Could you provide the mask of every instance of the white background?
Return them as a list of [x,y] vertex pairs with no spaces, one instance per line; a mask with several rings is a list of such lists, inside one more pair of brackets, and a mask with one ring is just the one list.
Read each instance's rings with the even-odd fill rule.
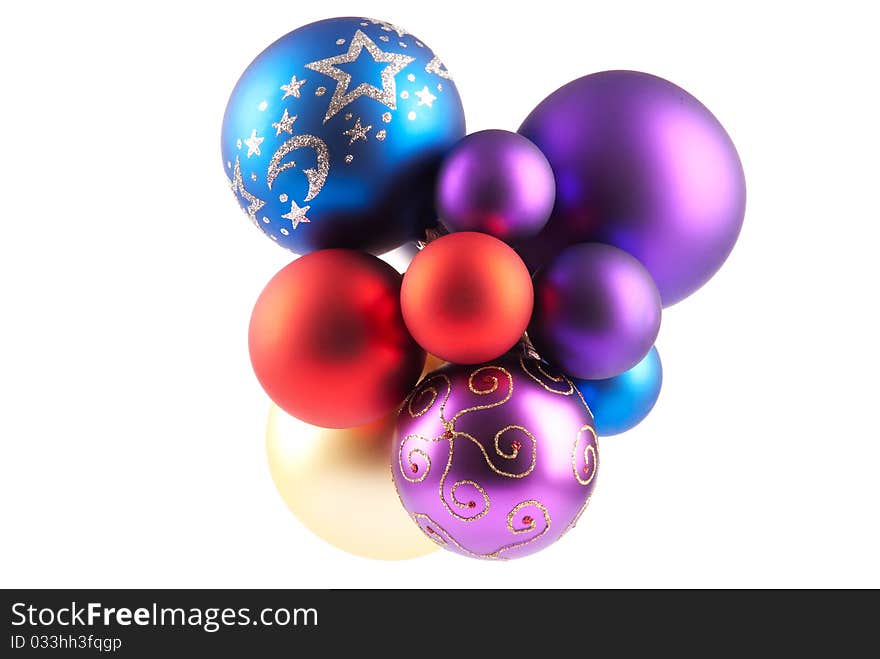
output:
[[[553,587],[880,586],[878,382],[878,150],[877,34],[869,3],[800,3],[608,2],[454,3],[251,1],[235,3],[5,3],[0,11],[2,186],[0,213],[0,451],[0,586],[307,587],[543,586]],[[658,345],[665,365],[664,390],[655,412],[637,430],[602,442],[602,471],[592,506],[574,533],[539,555],[500,565],[440,554],[400,564],[369,561],[342,553],[312,536],[291,516],[274,490],[265,461],[263,432],[268,404],[249,367],[245,334],[251,306],[264,283],[291,257],[252,228],[229,192],[219,155],[219,128],[226,99],[240,72],[264,46],[300,24],[335,15],[369,15],[405,26],[443,57],[465,101],[469,130],[516,127],[544,96],[570,79],[605,68],[639,68],[673,80],[701,99],[725,125],[741,152],[750,192],[742,239],[725,267],[707,287],[665,313]]]

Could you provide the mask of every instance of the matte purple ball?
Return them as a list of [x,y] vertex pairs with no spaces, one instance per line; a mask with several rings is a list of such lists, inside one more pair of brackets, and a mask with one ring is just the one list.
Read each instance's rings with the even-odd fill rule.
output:
[[652,274],[666,307],[684,299],[709,280],[725,261],[739,236],[745,210],[746,192],[743,168],[733,143],[718,120],[699,101],[678,86],[653,75],[631,71],[607,71],[577,79],[548,96],[528,117],[519,130],[545,153],[557,178],[557,201],[552,217],[541,236],[521,247],[524,259],[533,269],[551,258],[563,246],[592,240],[614,245],[636,256]]
[[613,377],[635,366],[651,349],[659,332],[662,310],[660,295],[649,273],[639,261],[629,254],[615,247],[598,243],[586,243],[568,247],[550,264],[537,272],[534,279],[535,306],[528,334],[539,354],[571,375],[583,379],[603,379]]
[[427,375],[407,398],[399,414],[391,460],[393,479],[404,508],[426,536],[446,549],[470,557],[489,559],[511,559],[531,554],[550,545],[576,524],[590,500],[599,466],[598,442],[590,411],[570,379],[543,363],[519,354],[512,353],[481,366],[447,365]]
[[556,191],[552,169],[546,158],[532,142],[517,133],[500,130],[488,130],[468,135],[447,155],[439,174],[436,198],[437,210],[443,224],[451,231],[475,231],[489,234],[506,241],[520,240],[536,235],[546,224],[553,209]]

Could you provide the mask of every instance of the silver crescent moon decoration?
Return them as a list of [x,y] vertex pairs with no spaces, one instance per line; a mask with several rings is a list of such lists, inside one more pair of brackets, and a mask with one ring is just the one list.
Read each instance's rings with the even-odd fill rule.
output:
[[267,175],[267,185],[271,190],[275,180],[281,172],[296,166],[295,162],[282,163],[283,159],[292,151],[302,148],[310,148],[314,150],[317,158],[317,167],[303,170],[304,175],[308,178],[309,189],[304,201],[309,201],[315,198],[320,192],[328,176],[330,167],[329,151],[324,141],[313,135],[296,135],[283,143],[274,153],[269,163]]

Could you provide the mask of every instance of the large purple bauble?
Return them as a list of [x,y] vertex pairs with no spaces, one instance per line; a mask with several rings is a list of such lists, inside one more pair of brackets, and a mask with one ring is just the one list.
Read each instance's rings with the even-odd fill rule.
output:
[[548,224],[538,238],[523,245],[520,252],[533,270],[554,256],[562,246],[594,240],[618,246],[637,257],[653,275],[665,307],[683,299],[707,282],[726,260],[740,232],[745,210],[746,194],[743,168],[733,143],[717,119],[697,99],[670,82],[648,74],[630,71],[606,71],[575,80],[550,95],[527,117],[519,132],[533,141],[547,156],[557,179],[556,207]]
[[426,376],[405,401],[399,416],[392,454],[392,475],[403,506],[426,535],[444,548],[467,556],[489,559],[509,559],[531,554],[553,543],[576,523],[590,500],[599,464],[597,439],[592,415],[572,382],[566,376],[552,372],[546,364],[514,352],[483,366],[446,365]]
[[445,157],[438,180],[436,198],[438,213],[442,222],[451,231],[473,231],[487,233],[505,241],[513,241],[535,236],[546,224],[553,209],[555,196],[555,183],[552,170],[546,158],[534,144],[519,134],[501,130],[486,130],[467,136]]
[[613,377],[635,366],[651,349],[659,332],[662,308],[659,293],[649,273],[639,261],[629,254],[615,247],[598,243],[584,243],[567,248],[547,266],[537,272],[534,279],[535,305],[528,333],[540,355],[572,375],[584,379],[603,379]]

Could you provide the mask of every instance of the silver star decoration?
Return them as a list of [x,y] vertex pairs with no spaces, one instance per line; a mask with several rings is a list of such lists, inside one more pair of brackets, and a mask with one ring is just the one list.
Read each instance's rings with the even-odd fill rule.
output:
[[247,157],[249,158],[254,154],[258,156],[261,155],[260,146],[265,138],[257,137],[257,132],[254,128],[250,137],[244,140],[244,144],[248,147]]
[[256,215],[266,203],[248,192],[244,187],[239,158],[236,157],[232,183],[231,188],[234,193],[239,196],[248,203],[246,211],[251,221],[257,226],[259,225]]
[[437,97],[431,93],[428,87],[424,85],[424,88],[420,91],[416,91],[415,94],[419,99],[419,106],[425,105],[430,108]]
[[445,66],[439,58],[435,56],[425,67],[425,72],[432,73],[444,79],[452,80]]
[[290,220],[292,224],[292,228],[296,229],[300,223],[309,223],[310,221],[305,214],[310,208],[309,204],[303,207],[298,207],[295,201],[291,201],[291,207],[290,212],[281,216],[282,218]]
[[[396,87],[395,76],[416,58],[396,53],[384,52],[365,34],[361,30],[357,30],[349,46],[347,53],[306,64],[306,68],[320,73],[336,80],[337,84],[324,119],[325,123],[342,109],[360,97],[365,96],[380,102],[392,110],[396,110]],[[353,77],[335,65],[356,62],[365,47],[375,62],[388,64],[381,73],[382,89],[365,82],[359,84],[350,92],[349,90]]]
[[289,116],[288,110],[285,108],[283,115],[279,121],[272,124],[272,128],[276,128],[276,137],[280,135],[283,130],[292,135],[293,133],[293,126],[297,119],[297,115]]
[[295,98],[300,98],[300,87],[305,84],[306,80],[297,81],[295,74],[291,79],[290,83],[286,85],[282,85],[280,89],[285,92],[282,100],[291,96]]
[[343,132],[343,133],[350,138],[350,145],[359,140],[366,141],[368,133],[372,129],[372,125],[362,126],[360,117],[358,117],[355,122],[355,126]]
[[390,32],[395,32],[399,38],[402,38],[408,34],[410,34],[407,31],[391,23],[374,19],[370,19],[374,25],[379,25],[383,31]]

